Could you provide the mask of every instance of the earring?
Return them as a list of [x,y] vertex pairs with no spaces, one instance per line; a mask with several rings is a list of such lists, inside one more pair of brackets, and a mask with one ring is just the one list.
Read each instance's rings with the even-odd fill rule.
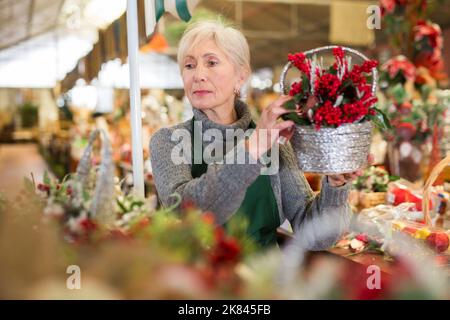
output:
[[240,97],[240,90],[237,88],[234,89],[234,93],[237,99],[238,98]]

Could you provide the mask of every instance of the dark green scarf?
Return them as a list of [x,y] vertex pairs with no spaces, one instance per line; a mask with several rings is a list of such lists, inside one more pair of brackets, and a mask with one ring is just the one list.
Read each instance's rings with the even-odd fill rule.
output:
[[[246,219],[248,223],[247,233],[260,247],[265,248],[276,244],[276,230],[280,223],[278,208],[271,184],[269,175],[259,175],[257,179],[247,188],[244,199],[239,208],[225,225],[225,229],[231,223],[233,219]],[[203,162],[200,164],[196,164],[192,161],[191,173],[194,178],[198,178],[207,171],[207,164]],[[192,119],[192,150],[194,150],[194,119]],[[256,126],[252,120],[248,128],[255,128]]]

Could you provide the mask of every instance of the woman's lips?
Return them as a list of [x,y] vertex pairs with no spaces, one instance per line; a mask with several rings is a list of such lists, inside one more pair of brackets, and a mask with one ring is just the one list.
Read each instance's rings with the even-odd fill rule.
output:
[[194,91],[194,94],[197,95],[201,96],[211,93],[211,91],[205,90],[198,90]]

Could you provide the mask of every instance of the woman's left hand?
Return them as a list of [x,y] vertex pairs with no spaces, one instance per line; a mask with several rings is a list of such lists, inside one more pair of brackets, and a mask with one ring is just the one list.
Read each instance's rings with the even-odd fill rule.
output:
[[[328,181],[329,184],[333,187],[339,187],[351,182],[361,175],[364,169],[365,168],[361,168],[351,173],[332,175],[327,175]],[[368,160],[368,164],[369,166],[373,163],[374,159],[373,155],[369,153]]]

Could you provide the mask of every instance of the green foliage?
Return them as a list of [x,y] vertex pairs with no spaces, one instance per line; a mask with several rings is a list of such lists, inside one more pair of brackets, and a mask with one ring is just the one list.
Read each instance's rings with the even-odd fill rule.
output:
[[229,20],[225,18],[220,16],[216,13],[207,9],[199,8],[195,10],[189,23],[187,23],[181,20],[177,20],[169,23],[165,26],[164,35],[167,40],[171,46],[176,47],[188,25],[189,25],[202,20],[217,20],[218,18],[226,24],[230,24]]
[[[282,115],[282,119],[287,120],[291,120],[295,122],[296,124],[305,125],[309,125],[310,123],[311,122],[307,119],[301,117],[295,112],[291,112],[286,114]],[[299,95],[295,95],[297,96],[293,99],[288,101],[282,106],[285,108],[289,110],[296,110],[296,100],[299,98],[295,98]]]
[[388,129],[392,129],[389,118],[387,116],[383,111],[375,107],[373,108],[376,112],[377,113],[374,115],[367,115],[368,120],[372,121],[377,128],[381,131],[387,130]]
[[138,210],[144,205],[144,201],[140,199],[136,199],[134,196],[130,194],[131,195],[121,196],[117,197],[116,202],[118,206],[120,209],[119,214],[123,215],[124,214],[130,212],[134,210]]
[[237,214],[236,212],[236,216],[231,219],[227,224],[226,230],[228,235],[238,240],[239,243],[241,243],[244,255],[245,256],[249,255],[257,251],[258,245],[248,236],[248,229],[249,223],[248,219],[245,215]]
[[20,106],[19,110],[21,117],[22,123],[22,127],[25,128],[31,128],[37,125],[38,121],[38,107],[35,105],[31,103],[27,102]]
[[43,180],[44,184],[50,185],[51,182],[47,171],[44,172]]
[[[304,74],[302,76],[302,92],[306,93],[310,92],[310,85],[308,77]],[[302,95],[301,99],[303,100],[304,98]]]
[[299,125],[309,125],[311,124],[309,120],[305,118],[300,117],[297,113],[293,112],[287,114],[285,114],[281,117],[285,120],[291,120],[295,123]]
[[40,145],[39,146],[39,151],[42,156],[50,169],[51,172],[57,177],[62,179],[67,173],[67,172],[66,168],[64,164],[60,162],[51,155],[48,150]]
[[189,210],[181,219],[176,212],[156,212],[152,217],[151,223],[143,230],[137,233],[137,236],[144,235],[150,239],[151,245],[159,248],[165,250],[178,260],[183,261],[187,261],[192,263],[199,260],[204,256],[206,251],[212,247],[214,243],[214,225],[208,223],[201,219],[201,212],[196,210]]
[[408,99],[409,99],[408,93],[406,91],[404,87],[401,83],[398,83],[392,87],[391,86],[388,90],[388,95],[392,97],[397,104],[400,104],[404,102]]
[[427,127],[431,129],[432,128],[436,125],[439,127],[441,126],[444,120],[444,119],[443,115],[446,109],[446,106],[442,104],[438,103],[423,102],[422,109],[426,116]]
[[34,182],[30,179],[26,177],[23,179],[25,191],[28,192],[34,192],[35,190],[35,186]]

